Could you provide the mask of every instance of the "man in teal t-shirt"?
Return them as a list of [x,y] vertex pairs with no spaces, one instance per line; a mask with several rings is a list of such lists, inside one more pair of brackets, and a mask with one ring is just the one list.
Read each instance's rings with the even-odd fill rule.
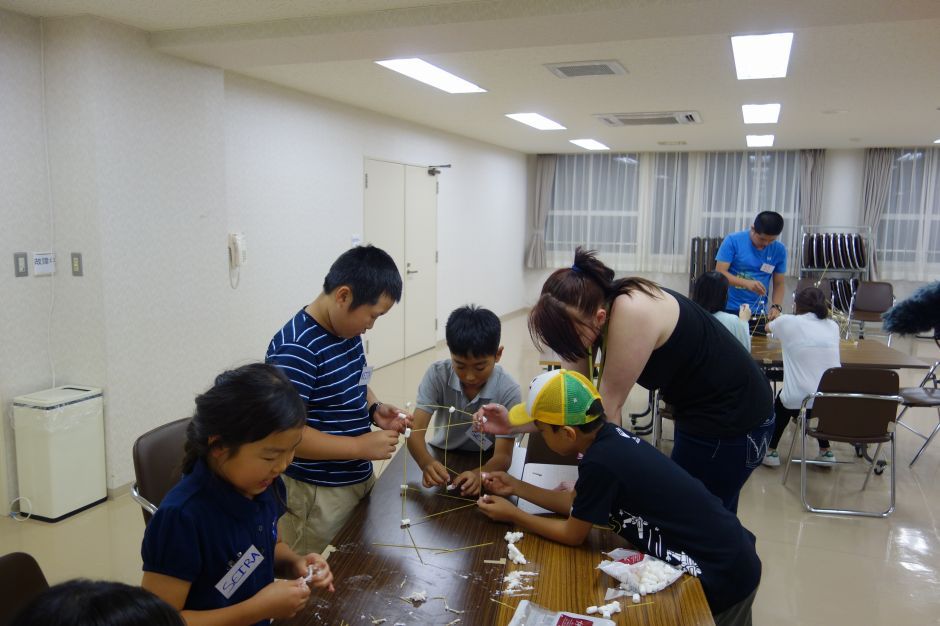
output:
[[787,254],[786,247],[777,240],[783,229],[783,217],[775,212],[766,211],[758,214],[749,230],[737,232],[725,238],[716,255],[716,270],[726,276],[731,284],[725,311],[737,315],[742,304],[747,304],[755,316],[765,315],[767,320],[772,320],[781,314],[784,291],[784,274],[786,270]]

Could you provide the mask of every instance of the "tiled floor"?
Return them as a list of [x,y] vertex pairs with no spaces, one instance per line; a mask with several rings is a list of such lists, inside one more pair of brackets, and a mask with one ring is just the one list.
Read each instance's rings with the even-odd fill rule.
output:
[[[792,472],[787,486],[781,485],[782,468],[756,470],[742,493],[739,515],[745,525],[755,533],[765,571],[754,609],[754,623],[763,626],[803,624],[827,626],[855,623],[906,625],[940,624],[940,443],[935,442],[912,469],[906,465],[921,442],[902,428],[899,437],[897,475],[897,510],[889,519],[850,518],[805,514],[799,501],[799,472]],[[140,579],[139,545],[144,528],[138,506],[126,495],[55,525],[0,519],[0,553],[21,550],[35,555],[52,583],[78,576],[113,579],[136,584]],[[864,494],[858,492],[865,475],[863,466],[828,469],[811,468],[811,499],[824,503],[837,496],[844,506],[882,506],[887,497],[888,474],[873,478]],[[442,346],[377,371],[372,386],[381,399],[402,404],[413,398],[420,377],[431,360],[448,356]],[[524,386],[539,370],[538,357],[527,334],[524,316],[517,315],[504,322],[504,366]],[[932,361],[939,357],[933,343],[900,339],[894,346]],[[936,423],[936,411],[918,410],[909,422],[926,431]],[[629,408],[634,410],[646,403],[646,393],[639,389],[631,395]],[[914,372],[902,372],[902,385],[915,385],[921,376]],[[853,457],[852,447],[836,444],[836,454],[845,460]],[[780,445],[783,451],[789,443],[789,433]]]

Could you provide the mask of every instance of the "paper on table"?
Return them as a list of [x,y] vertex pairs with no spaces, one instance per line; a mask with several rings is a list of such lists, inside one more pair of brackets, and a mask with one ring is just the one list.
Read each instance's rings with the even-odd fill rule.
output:
[[[529,463],[524,466],[522,480],[536,486],[552,490],[564,481],[576,482],[578,474],[578,467],[571,465],[561,465]],[[548,514],[552,512],[531,503],[525,500],[519,499],[518,506],[523,511],[534,514]]]

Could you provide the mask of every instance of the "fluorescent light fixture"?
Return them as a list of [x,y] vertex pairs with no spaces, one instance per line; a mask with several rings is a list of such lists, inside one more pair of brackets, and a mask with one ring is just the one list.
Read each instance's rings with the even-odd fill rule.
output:
[[593,139],[574,139],[569,142],[588,150],[609,150],[609,147]]
[[778,102],[772,104],[748,104],[742,105],[742,112],[745,124],[777,124],[781,106]]
[[434,87],[449,93],[477,93],[487,91],[478,86],[450,73],[419,58],[407,58],[405,59],[393,59],[376,61],[377,64]]
[[774,142],[774,135],[746,135],[747,147],[772,147]]
[[748,36],[732,36],[731,40],[738,80],[774,78],[786,77],[793,33],[777,33],[768,35]]
[[506,114],[506,117],[540,130],[563,130],[567,128],[552,120],[545,117],[537,113],[514,113],[512,114]]
[[940,144],[940,138],[939,138],[935,140],[932,142],[935,144]]

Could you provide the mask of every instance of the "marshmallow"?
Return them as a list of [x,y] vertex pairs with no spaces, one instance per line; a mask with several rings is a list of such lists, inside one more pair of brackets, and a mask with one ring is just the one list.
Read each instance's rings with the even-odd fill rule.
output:
[[412,430],[410,427],[406,427],[404,434],[405,439],[410,438],[412,431]]
[[486,423],[487,421],[487,420],[486,416],[481,416],[481,419],[482,423]]
[[514,544],[510,543],[508,546],[508,554],[510,560],[517,564],[528,564],[524,556],[518,549]]
[[398,413],[397,417],[400,419],[406,419],[407,417],[407,415],[403,413]]
[[400,485],[401,491],[407,491],[408,487],[408,485],[406,484],[402,484]]
[[401,520],[401,527],[406,527],[410,526],[410,518],[406,518]]
[[450,406],[448,410],[450,414],[452,414],[456,412],[456,408],[454,406]]
[[523,532],[507,532],[504,537],[504,540],[508,542],[509,544],[513,544],[521,540],[523,536]]
[[640,595],[639,593],[634,593],[632,596],[632,601],[634,604],[638,604],[641,600]]
[[456,484],[451,483],[446,486],[446,490],[451,491],[452,491],[457,488]]
[[598,612],[598,607],[593,605],[589,606],[586,610],[587,615],[592,615]]

